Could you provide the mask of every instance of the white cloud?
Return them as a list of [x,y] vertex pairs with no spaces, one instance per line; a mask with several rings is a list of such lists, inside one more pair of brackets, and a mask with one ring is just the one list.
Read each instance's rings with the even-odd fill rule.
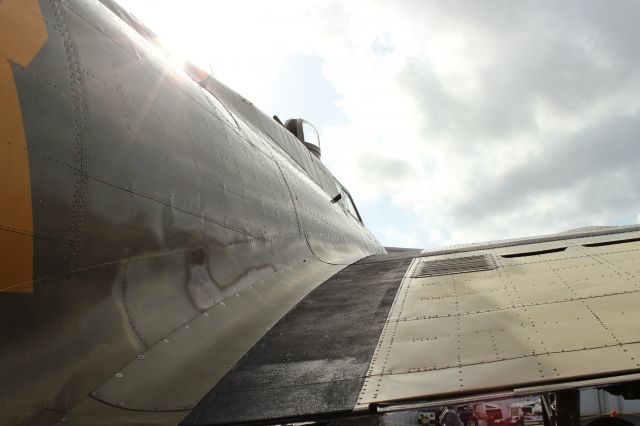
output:
[[619,216],[633,217],[638,206],[640,173],[635,163],[640,157],[638,114],[640,110],[640,67],[635,40],[640,39],[640,4],[621,0],[614,6],[593,0],[544,3],[497,0],[479,3],[405,1],[397,2],[367,1],[183,2],[178,10],[173,1],[142,8],[142,0],[128,0],[161,35],[185,46],[202,63],[210,62],[220,79],[264,107],[286,81],[279,80],[280,67],[291,55],[304,54],[322,59],[324,76],[341,98],[339,105],[347,122],[321,128],[324,159],[357,199],[374,206],[376,200],[389,199],[398,210],[413,217],[412,225],[389,218],[387,225],[377,225],[379,237],[423,246],[555,232],[587,225],[607,224]]
[[382,229],[382,233],[377,237],[390,243],[385,244],[390,247],[418,248],[420,243],[421,237],[418,236],[417,232],[405,229],[392,225],[388,225]]

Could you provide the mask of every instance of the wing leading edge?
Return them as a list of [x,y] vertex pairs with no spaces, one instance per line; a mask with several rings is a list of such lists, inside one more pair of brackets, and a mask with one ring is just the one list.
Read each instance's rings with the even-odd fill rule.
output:
[[601,379],[640,372],[640,228],[629,227],[475,246],[441,252],[408,252],[369,257],[348,267],[321,285],[279,321],[210,392],[181,424],[186,425],[284,421],[343,416],[406,407],[408,403],[465,399],[508,394],[539,393],[544,389],[599,384]]

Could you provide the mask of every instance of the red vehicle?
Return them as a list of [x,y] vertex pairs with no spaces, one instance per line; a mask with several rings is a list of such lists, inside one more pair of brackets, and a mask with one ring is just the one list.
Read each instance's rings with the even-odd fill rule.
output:
[[494,425],[496,420],[502,418],[502,410],[497,406],[489,404],[473,404],[475,405],[459,407],[458,412],[462,421],[465,426],[476,426],[479,424],[479,420],[486,420],[486,424],[490,426]]

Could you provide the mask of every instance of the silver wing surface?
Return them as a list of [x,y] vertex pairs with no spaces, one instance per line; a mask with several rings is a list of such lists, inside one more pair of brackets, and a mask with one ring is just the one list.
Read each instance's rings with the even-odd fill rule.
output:
[[194,425],[304,419],[377,412],[454,401],[541,393],[545,391],[635,380],[640,369],[640,232],[637,227],[589,230],[531,239],[463,246],[428,252],[408,251],[368,257],[346,268],[314,290],[272,328],[224,378],[220,380],[181,424]]

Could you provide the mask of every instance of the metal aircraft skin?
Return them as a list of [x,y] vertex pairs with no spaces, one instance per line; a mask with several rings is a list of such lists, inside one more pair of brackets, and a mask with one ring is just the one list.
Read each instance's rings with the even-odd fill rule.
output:
[[361,221],[349,193],[321,163],[317,150],[209,75],[177,69],[166,61],[145,27],[110,0],[0,0],[0,369],[0,425],[212,424],[280,421],[360,415],[447,402],[550,392],[638,380],[640,368],[639,231],[638,227],[591,229],[543,237],[450,248],[431,252],[412,250],[387,252]]

